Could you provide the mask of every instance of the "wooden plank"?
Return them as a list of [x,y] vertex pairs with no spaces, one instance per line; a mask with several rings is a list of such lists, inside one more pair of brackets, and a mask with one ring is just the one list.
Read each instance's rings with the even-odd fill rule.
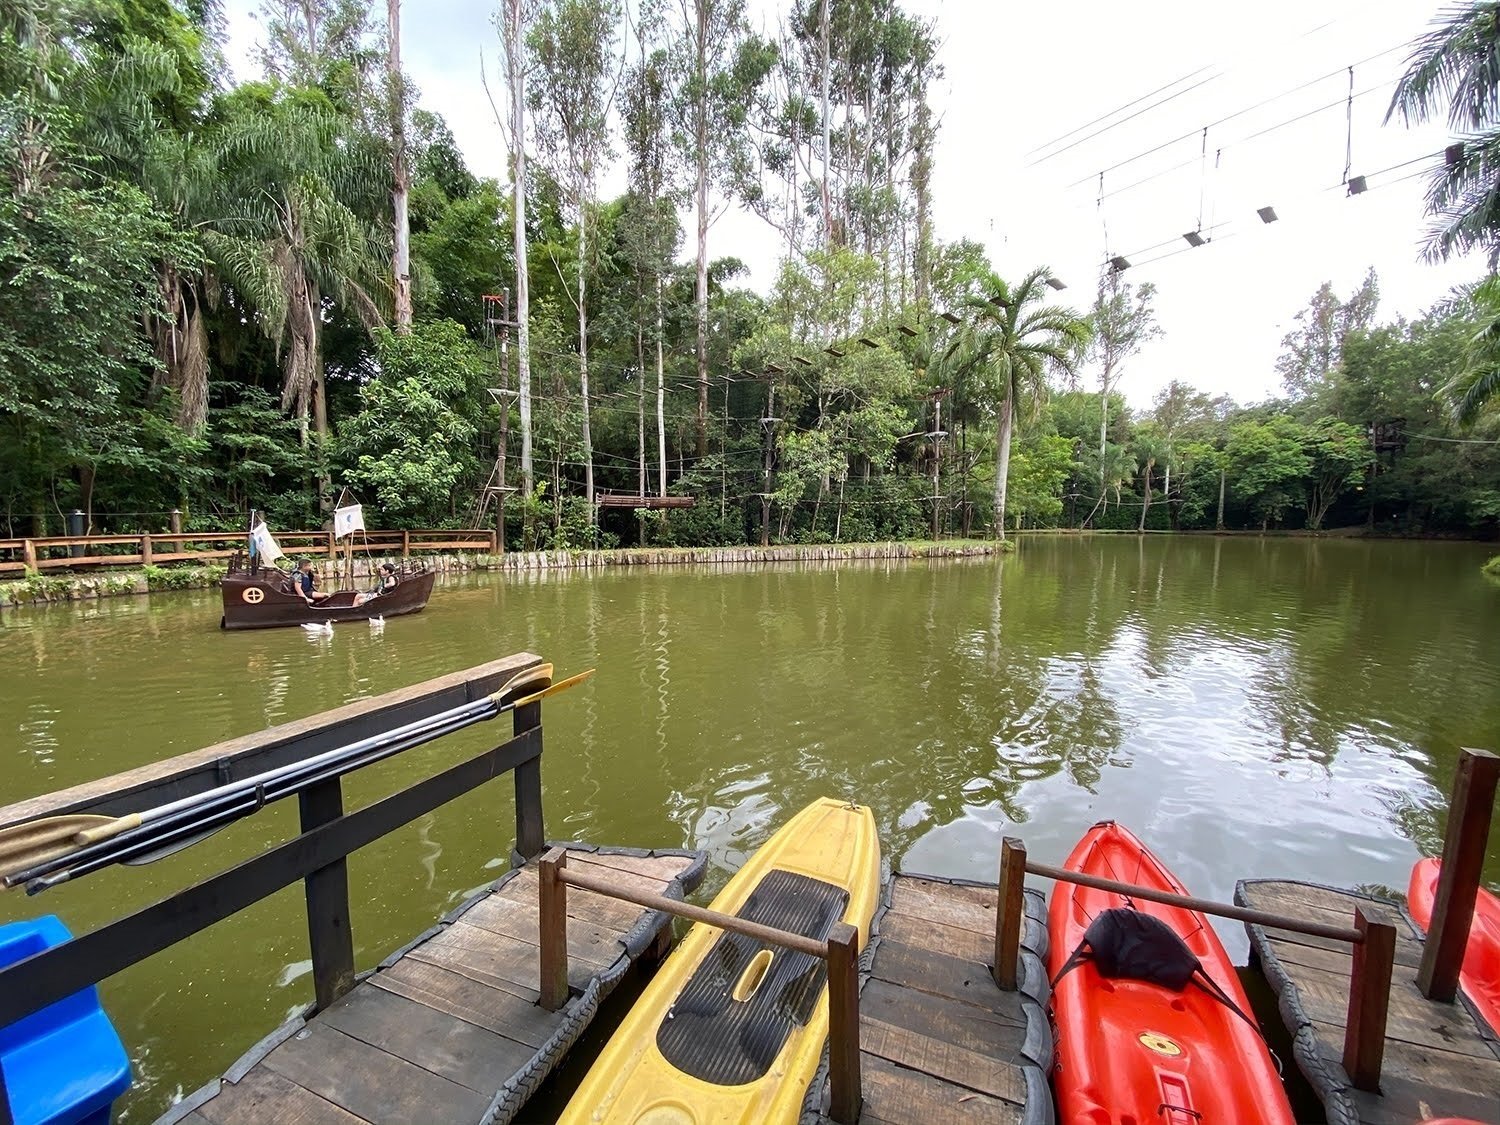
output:
[[[540,983],[540,950],[538,946],[500,937],[482,928],[468,925],[461,919],[407,954],[464,973],[482,982],[531,1000],[538,1000]],[[569,965],[568,978],[570,985],[582,990],[596,971],[588,962],[578,961]]]
[[1020,1024],[1024,1022],[1019,1012],[1019,1001],[1014,994],[1002,992],[996,985],[987,966],[883,939],[870,973],[876,979],[980,1009],[997,1019]]
[[[525,861],[538,857],[546,849],[546,839],[543,817],[542,789],[539,760],[515,769],[513,774],[515,829],[515,853]],[[541,727],[541,702],[515,708],[513,712],[513,732],[517,735]]]
[[317,1022],[490,1098],[506,1077],[517,1072],[532,1059],[535,1050],[418,1002],[378,988],[360,986],[319,1017]]
[[364,1125],[364,1119],[321,1097],[273,1070],[257,1066],[236,1083],[223,1083],[218,1094],[198,1108],[195,1113],[212,1125]]
[[368,983],[450,1014],[534,1049],[543,1045],[562,1022],[562,1014],[544,1012],[534,1003],[475,980],[468,976],[416,958],[406,957],[369,978]]
[[992,937],[970,929],[960,928],[891,911],[883,916],[880,928],[881,939],[893,941],[915,948],[929,950],[965,960],[980,963],[994,951]]
[[859,930],[845,922],[837,922],[827,940],[827,969],[829,1016],[829,1065],[830,1117],[841,1125],[856,1125],[862,1101],[859,989]]
[[0,807],[0,827],[41,817],[81,811],[117,816],[222,785],[219,762],[227,763],[231,779],[261,772],[478,698],[496,689],[514,673],[542,662],[531,653],[520,653],[232,739],[104,778]]
[[438,1121],[454,1123],[478,1120],[488,1106],[490,1098],[319,1023],[315,1022],[270,1053],[262,1065],[356,1115],[379,1125],[390,1122]]
[[1020,1107],[895,1064],[874,1054],[864,1053],[861,1058],[866,1110],[870,1116],[884,1121],[931,1125],[971,1125],[978,1120],[993,1125],[1019,1125],[1022,1119]]
[[933,996],[892,985],[872,978],[861,992],[860,1004],[863,1017],[888,1023],[980,1054],[998,1058],[1013,1057],[1024,1041],[1025,1029],[980,1008],[956,1005]]
[[[460,918],[464,923],[482,928],[498,935],[531,945],[539,945],[540,931],[535,903],[527,906],[492,895],[465,911]],[[620,931],[593,923],[587,919],[574,916],[570,901],[567,941],[569,959],[580,959],[599,969],[606,968],[625,952]],[[579,891],[569,888],[569,900]]]
[[654,880],[665,885],[689,868],[692,862],[690,858],[682,856],[638,856],[582,850],[570,850],[570,863],[584,862],[633,874]]
[[[1496,1090],[1500,1090],[1500,1060],[1492,1056],[1487,1060],[1448,1050],[1428,1047],[1393,1039],[1387,1046],[1386,1063],[1382,1079],[1382,1088],[1397,1080],[1424,1085],[1431,1090],[1439,1090],[1492,1098]],[[1333,1063],[1338,1063],[1343,1030],[1340,1026],[1315,1021],[1312,1026],[1317,1035],[1319,1052]],[[1500,1100],[1492,1107],[1500,1115]]]
[[1365,1125],[1411,1125],[1415,1122],[1446,1118],[1500,1125],[1500,1086],[1492,1085],[1483,1091],[1469,1091],[1447,1086],[1423,1073],[1413,1077],[1402,1074],[1387,1074],[1382,1077],[1380,1094],[1352,1091],[1350,1095]]
[[988,904],[976,902],[971,896],[955,893],[968,888],[957,888],[921,880],[902,878],[896,881],[892,891],[891,912],[906,914],[915,919],[925,919],[980,933],[993,940],[995,924],[995,897],[991,895]]
[[864,1051],[900,1065],[1017,1105],[1025,1105],[1026,1083],[1021,1069],[999,1059],[920,1034],[867,1016],[862,1023],[861,1045]]
[[1438,884],[1417,985],[1424,997],[1450,1003],[1456,994],[1484,864],[1497,785],[1500,781],[1500,757],[1483,750],[1463,749],[1454,784]]
[[[644,911],[638,906],[576,887],[569,887],[568,912],[570,918],[581,919],[623,935],[632,929]],[[528,866],[494,893],[493,898],[507,901],[535,914],[537,907],[540,881],[533,867]],[[658,886],[655,893],[661,893],[666,888]]]
[[[1461,1006],[1435,1004],[1422,999],[1410,979],[1398,979],[1392,984],[1387,1029],[1387,1037],[1435,1049],[1459,1053],[1481,1059],[1493,1059],[1494,1055],[1479,1036],[1472,1018]],[[1347,978],[1313,969],[1302,968],[1293,977],[1306,1015],[1310,1020],[1340,1028],[1338,1039],[1341,1048],[1349,988]]]
[[[1267,937],[1277,942],[1301,946],[1348,959],[1352,956],[1350,943],[1268,927],[1263,930]],[[1419,943],[1405,940],[1398,933],[1394,955],[1394,963],[1398,966],[1415,969],[1420,961],[1421,952]]]

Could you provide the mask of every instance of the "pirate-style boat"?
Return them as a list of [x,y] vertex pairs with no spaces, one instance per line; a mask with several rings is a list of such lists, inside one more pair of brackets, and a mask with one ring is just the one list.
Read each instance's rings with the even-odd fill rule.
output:
[[405,560],[397,570],[395,587],[372,593],[353,589],[352,533],[364,527],[359,504],[339,508],[335,514],[335,535],[346,540],[345,587],[309,604],[299,591],[295,572],[278,568],[274,562],[284,554],[263,521],[255,523],[250,533],[248,556],[235,555],[221,584],[222,604],[221,629],[234,630],[307,625],[321,625],[413,614],[425,608],[433,589],[436,574],[418,563]]

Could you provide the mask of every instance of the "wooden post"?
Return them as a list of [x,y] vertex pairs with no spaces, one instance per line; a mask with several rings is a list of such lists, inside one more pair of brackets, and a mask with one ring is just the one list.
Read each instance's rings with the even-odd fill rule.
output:
[[401,554],[403,559],[409,556],[410,552],[410,530],[403,530],[401,534]]
[[[182,531],[182,514],[180,509],[174,508],[169,514],[169,532],[180,535]],[[182,553],[183,547],[181,540],[173,540],[168,549],[175,553]]]
[[337,542],[334,532],[331,530],[326,533],[327,547],[327,556],[329,560],[336,562],[338,557]]
[[[514,771],[516,837],[515,841],[513,861],[527,861],[541,854],[545,848],[546,840],[544,826],[540,769],[540,755],[516,767]],[[533,702],[513,711],[513,734],[518,735],[541,726],[541,702]]]
[[152,543],[150,534],[143,534],[141,538],[141,565],[145,567],[153,565],[153,556]]
[[38,570],[37,555],[35,545],[31,539],[25,539],[22,543],[22,559],[25,570],[29,573],[34,573]]
[[1024,880],[1026,869],[1026,850],[1022,840],[1012,837],[1005,837],[1002,842],[999,882],[999,899],[997,905],[994,962],[991,972],[997,985],[1001,990],[1014,991],[1017,987],[1017,975],[1020,940],[1024,911]]
[[1342,1064],[1354,1088],[1371,1092],[1379,1092],[1396,937],[1394,918],[1383,906],[1372,903],[1355,907],[1355,928],[1364,933],[1364,940],[1352,946],[1353,959]]
[[560,870],[566,867],[566,850],[555,846],[539,862],[539,886],[540,1006],[547,1011],[558,1011],[569,997],[567,935],[567,887],[559,877]]
[[841,1125],[853,1125],[859,1118],[862,1101],[859,1035],[859,932],[854,926],[841,922],[835,925],[827,941],[827,971],[829,988],[830,1118]]
[[[317,1010],[324,1010],[353,987],[355,974],[349,916],[347,866],[345,858],[341,857],[305,877],[304,883]],[[301,831],[305,833],[343,815],[340,778],[335,777],[299,792]]]
[[1455,997],[1483,866],[1500,768],[1500,757],[1487,751],[1467,748],[1462,749],[1452,795],[1437,891],[1417,979],[1418,988],[1428,999],[1450,1003]]

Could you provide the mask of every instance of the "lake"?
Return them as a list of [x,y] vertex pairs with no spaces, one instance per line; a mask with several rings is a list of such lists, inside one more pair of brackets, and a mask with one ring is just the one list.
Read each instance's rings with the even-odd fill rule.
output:
[[[447,579],[424,614],[316,637],[298,629],[221,634],[216,590],[76,603],[0,614],[0,804],[84,781],[526,649],[556,663],[558,676],[597,666],[593,681],[547,704],[543,767],[548,835],[610,844],[701,847],[712,855],[702,901],[791,813],[818,795],[849,797],[874,807],[887,862],[909,870],[994,880],[1001,835],[1023,836],[1034,859],[1059,863],[1090,822],[1116,818],[1140,834],[1198,895],[1229,898],[1237,878],[1274,875],[1402,891],[1413,860],[1438,849],[1458,747],[1500,748],[1500,586],[1479,574],[1487,545],[1166,536],[1030,536],[1011,557],[948,561],[608,570]],[[137,1083],[118,1120],[141,1123],[210,1078],[312,996],[301,889],[295,886],[103,984],[103,997],[136,1063]],[[509,783],[486,786],[349,859],[357,967],[367,969],[505,868],[513,822]],[[295,833],[295,802],[285,802],[148,868],[116,867],[34,898],[0,896],[0,922],[51,911],[80,933]],[[473,753],[510,730],[486,724],[362,772],[345,783],[351,808]],[[1244,930],[1225,923],[1219,930],[1243,957]],[[1485,880],[1500,886],[1500,860],[1493,846]]]

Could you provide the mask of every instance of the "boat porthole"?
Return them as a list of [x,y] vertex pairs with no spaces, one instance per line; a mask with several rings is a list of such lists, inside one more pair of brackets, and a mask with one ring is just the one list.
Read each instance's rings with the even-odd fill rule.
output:
[[1149,1031],[1141,1033],[1138,1037],[1138,1041],[1149,1050],[1164,1056],[1173,1057],[1182,1055],[1182,1050],[1175,1042],[1163,1035]]
[[257,604],[263,601],[265,595],[264,590],[258,587],[248,587],[242,591],[242,598],[244,602],[251,604]]

